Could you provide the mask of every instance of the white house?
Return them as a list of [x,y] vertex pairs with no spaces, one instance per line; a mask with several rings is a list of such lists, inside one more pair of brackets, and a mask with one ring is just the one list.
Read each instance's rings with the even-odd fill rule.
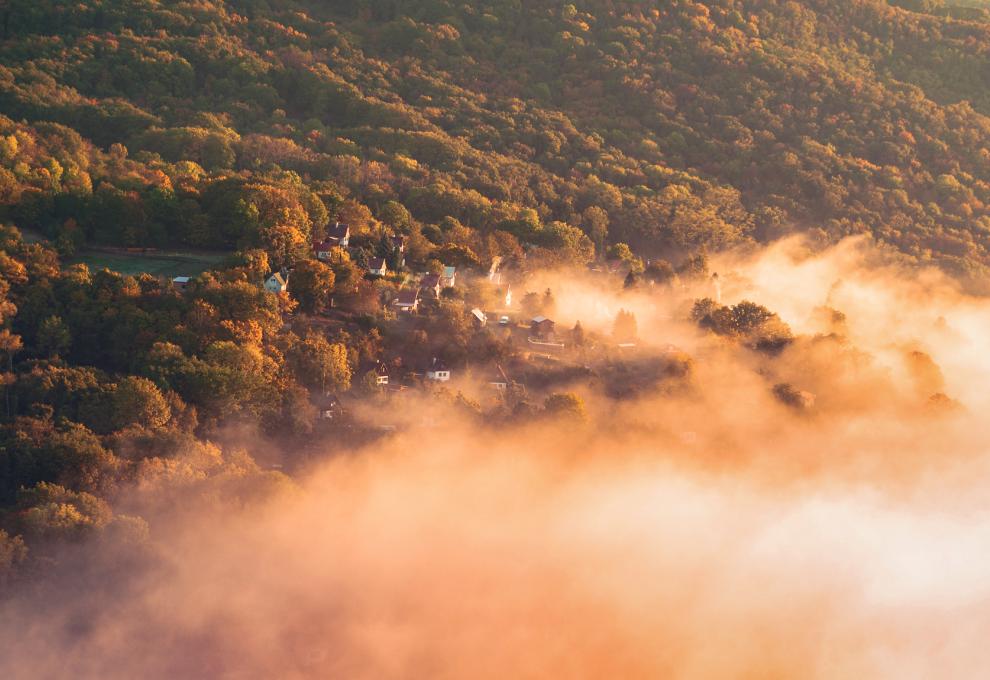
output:
[[315,242],[313,248],[318,260],[326,262],[331,259],[331,249],[338,246],[335,242],[328,240],[318,242]]
[[450,371],[444,362],[438,358],[434,358],[426,372],[426,378],[433,381],[441,382],[445,382],[450,380],[451,375]]
[[427,274],[421,279],[420,286],[421,291],[435,298],[439,298],[441,289],[441,276],[434,274]]
[[484,328],[487,324],[487,316],[481,309],[477,308],[473,308],[470,313],[475,324],[477,328]]
[[501,282],[501,256],[494,256],[488,274],[488,281],[498,286]]
[[335,245],[345,248],[349,246],[349,239],[350,233],[348,225],[337,222],[332,226],[327,229],[326,241],[328,241]]
[[411,313],[417,311],[419,299],[419,289],[407,289],[399,291],[398,296],[393,303],[399,311]]
[[488,384],[498,392],[501,393],[505,392],[511,382],[500,364],[496,364],[496,371],[490,378]]
[[369,274],[380,277],[385,276],[387,272],[387,264],[385,258],[371,258],[368,263],[368,270]]
[[383,362],[379,361],[375,367],[376,385],[383,387],[389,385],[389,370],[387,365]]
[[287,283],[288,275],[284,276],[279,272],[275,272],[266,280],[265,285],[266,290],[275,293],[287,292]]

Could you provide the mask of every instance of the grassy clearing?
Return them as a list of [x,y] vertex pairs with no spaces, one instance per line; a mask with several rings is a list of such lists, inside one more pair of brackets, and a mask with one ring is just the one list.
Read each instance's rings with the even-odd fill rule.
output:
[[151,255],[112,253],[90,251],[81,253],[69,259],[66,264],[85,263],[93,272],[105,268],[128,275],[135,275],[143,273],[171,278],[177,276],[195,276],[208,269],[215,268],[225,257],[219,254],[213,255],[202,254],[164,253]]

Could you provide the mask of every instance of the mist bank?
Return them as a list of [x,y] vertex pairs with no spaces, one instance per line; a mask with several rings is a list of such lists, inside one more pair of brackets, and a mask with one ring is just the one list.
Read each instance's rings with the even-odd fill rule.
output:
[[[71,546],[72,566],[25,585],[0,605],[0,673],[11,678],[349,678],[970,677],[990,663],[982,635],[989,623],[990,461],[982,418],[989,362],[981,348],[990,326],[990,302],[962,294],[949,278],[884,263],[868,243],[854,240],[814,256],[791,240],[757,254],[727,256],[711,265],[720,273],[717,294],[709,280],[686,284],[688,290],[601,287],[582,273],[549,273],[531,284],[553,286],[560,324],[578,320],[605,333],[617,309],[633,310],[639,323],[639,351],[648,354],[672,344],[691,357],[691,373],[677,391],[645,392],[634,399],[608,399],[591,383],[572,386],[586,403],[587,419],[535,417],[515,425],[489,422],[425,400],[410,409],[432,411],[431,425],[417,424],[355,452],[327,447],[327,458],[290,484],[231,500],[220,487],[170,496],[160,487],[134,488],[118,504],[149,522],[146,540],[127,534]],[[779,352],[763,353],[687,321],[690,299],[718,294],[724,306],[751,299],[774,310],[795,335]],[[795,409],[774,388],[785,383],[815,396],[813,404]]]

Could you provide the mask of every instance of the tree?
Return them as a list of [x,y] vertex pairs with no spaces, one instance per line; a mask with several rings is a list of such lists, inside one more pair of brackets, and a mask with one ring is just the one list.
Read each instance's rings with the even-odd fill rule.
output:
[[8,585],[16,569],[27,557],[28,550],[22,537],[8,534],[5,530],[0,529],[0,590]]
[[635,341],[638,332],[636,318],[632,312],[620,309],[614,321],[612,335],[617,342],[624,343]]
[[312,313],[322,310],[326,305],[335,283],[335,275],[333,269],[317,260],[306,260],[299,263],[292,272],[288,284],[288,291],[299,303],[301,308],[308,313]]
[[537,292],[528,292],[522,297],[521,306],[524,313],[528,316],[536,316],[542,312],[543,299]]
[[585,343],[585,333],[580,321],[577,321],[574,326],[571,332],[571,342],[576,347],[583,347]]
[[644,276],[649,282],[662,285],[672,282],[676,277],[676,273],[672,265],[665,260],[660,259],[651,261],[644,271]]
[[71,344],[71,336],[69,328],[61,318],[53,315],[45,319],[41,324],[38,330],[37,341],[39,351],[43,354],[50,357],[58,357],[67,352]]
[[544,413],[551,417],[562,420],[570,420],[582,422],[587,419],[587,413],[583,400],[577,395],[573,393],[553,393],[546,398],[544,402]]
[[23,344],[20,336],[13,334],[7,328],[0,331],[0,351],[5,352],[8,362],[8,371],[3,380],[6,406],[6,413],[8,417],[11,415],[10,394],[10,385],[14,382],[13,365],[13,356],[23,348]]
[[164,427],[172,417],[171,409],[165,397],[154,383],[147,379],[129,375],[118,383],[112,397],[112,419],[116,430],[134,425],[151,429]]
[[582,226],[585,232],[594,244],[597,252],[603,253],[608,236],[609,216],[600,206],[590,206],[583,211],[582,218]]
[[341,343],[332,343],[321,333],[310,330],[304,338],[293,343],[287,351],[287,358],[295,376],[302,384],[319,389],[324,393],[336,391],[344,391],[350,388],[352,374],[348,359],[347,347]]

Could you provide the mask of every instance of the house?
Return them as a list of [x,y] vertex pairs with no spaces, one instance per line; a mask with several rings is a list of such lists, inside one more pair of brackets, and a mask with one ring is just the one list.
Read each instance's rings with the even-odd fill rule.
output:
[[406,237],[402,235],[392,235],[387,238],[388,247],[390,247],[393,258],[393,262],[398,268],[405,267],[405,258],[404,256],[406,244]]
[[476,328],[484,328],[487,324],[487,315],[483,311],[478,308],[473,308],[470,313],[474,324]]
[[283,275],[281,272],[275,272],[266,280],[265,285],[266,290],[275,293],[282,293],[287,291],[287,286],[288,274]]
[[398,296],[392,303],[399,311],[411,313],[417,311],[419,300],[419,289],[405,289],[399,291]]
[[488,385],[500,393],[504,393],[508,388],[511,382],[507,375],[500,364],[497,364],[495,373],[489,378]]
[[336,243],[329,240],[314,242],[313,249],[318,260],[326,262],[330,260],[332,248],[337,247]]
[[191,277],[183,276],[177,276],[172,279],[172,287],[176,290],[180,292],[185,292],[191,280]]
[[371,258],[368,262],[368,273],[374,276],[382,277],[386,275],[387,271],[387,264],[385,258]]
[[511,286],[507,286],[504,293],[503,302],[505,308],[511,308],[512,302],[512,295]]
[[343,417],[346,413],[338,395],[334,394],[326,394],[316,402],[319,420],[338,420]]
[[495,256],[489,269],[488,276],[489,282],[495,285],[500,285],[502,276],[500,270],[501,268],[501,256]]
[[441,278],[441,287],[452,287],[455,285],[456,275],[456,267],[452,266],[444,266]]
[[538,316],[531,319],[530,332],[531,336],[533,336],[544,339],[550,338],[554,335],[555,327],[555,323],[551,320],[542,316]]
[[327,229],[326,241],[330,242],[334,245],[339,246],[346,249],[349,245],[350,230],[347,225],[336,222],[335,224]]
[[435,298],[439,298],[441,289],[441,279],[440,275],[434,274],[427,274],[422,279],[420,283],[420,291],[430,295]]
[[450,380],[450,371],[446,365],[441,359],[434,358],[426,372],[426,379],[439,382],[445,382]]
[[374,370],[376,377],[376,385],[382,387],[389,385],[389,368],[384,362],[380,361],[376,365]]

